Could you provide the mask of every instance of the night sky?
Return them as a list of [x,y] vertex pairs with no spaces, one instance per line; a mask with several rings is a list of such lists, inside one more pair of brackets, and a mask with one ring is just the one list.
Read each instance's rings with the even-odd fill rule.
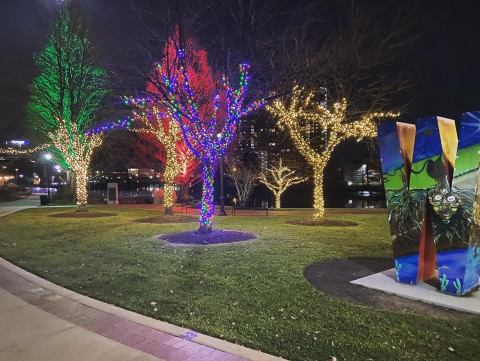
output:
[[[480,15],[480,5],[474,2],[432,1],[425,1],[428,7],[424,14],[419,14],[424,32],[409,58],[418,66],[418,84],[414,92],[411,117],[439,114],[449,117],[456,117],[465,111],[480,110],[480,34],[478,22]],[[36,73],[32,57],[43,45],[49,26],[53,20],[60,0],[12,0],[0,2],[0,41],[1,45],[0,68],[0,140],[28,135],[25,117],[25,110],[28,97],[28,87]],[[128,47],[141,35],[142,29],[127,0],[85,0],[85,8],[91,22],[91,30],[95,41],[105,57],[110,57],[109,61],[118,64],[129,61]],[[373,6],[385,6],[386,2],[380,0],[368,2]]]

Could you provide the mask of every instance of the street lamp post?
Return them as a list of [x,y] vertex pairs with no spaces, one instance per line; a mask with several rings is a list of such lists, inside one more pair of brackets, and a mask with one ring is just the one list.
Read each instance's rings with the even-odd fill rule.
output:
[[53,157],[51,153],[46,153],[42,156],[44,156],[44,159],[48,162],[46,163],[47,169],[47,198],[49,202],[51,197],[50,190],[50,180],[51,176],[50,167],[51,166],[50,162]]
[[[220,205],[219,216],[226,216],[224,201],[224,155],[222,154],[220,158]],[[222,134],[218,132],[217,137],[219,140],[222,136]]]
[[226,216],[224,200],[224,157],[222,154],[220,161],[220,207],[219,216]]
[[17,168],[15,168],[15,184],[18,185],[18,173],[19,169]]

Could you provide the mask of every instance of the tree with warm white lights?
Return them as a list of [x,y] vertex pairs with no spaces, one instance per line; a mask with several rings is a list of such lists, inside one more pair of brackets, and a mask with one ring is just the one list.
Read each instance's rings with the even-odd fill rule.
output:
[[[315,93],[306,91],[295,85],[289,100],[276,99],[272,105],[267,106],[267,110],[271,112],[278,120],[278,126],[289,134],[296,148],[312,168],[313,174],[314,192],[313,196],[314,218],[320,220],[324,219],[324,196],[323,181],[325,169],[337,145],[346,140],[352,138],[358,141],[367,138],[375,137],[377,133],[376,119],[382,118],[397,117],[399,113],[387,112],[367,112],[356,120],[348,121],[347,116],[347,100],[343,99],[333,104],[330,110],[325,105],[315,100]],[[311,125],[317,128],[324,138],[319,150],[309,141],[311,127],[306,125]]]
[[[149,80],[157,89],[155,98],[161,99],[166,107],[168,117],[175,120],[180,127],[185,143],[193,154],[201,163],[203,189],[200,214],[200,222],[199,233],[206,233],[212,230],[214,209],[213,181],[219,159],[224,155],[235,136],[236,130],[241,117],[247,114],[259,106],[262,102],[254,102],[245,106],[248,86],[248,64],[241,64],[239,68],[240,74],[240,80],[237,88],[232,87],[229,79],[225,75],[213,83],[203,82],[199,74],[216,79],[213,72],[207,64],[195,64],[195,66],[206,66],[204,70],[192,73],[188,71],[188,64],[195,61],[193,45],[179,41],[175,48],[175,52],[169,53],[170,61],[158,65],[160,77],[151,75]],[[151,97],[143,100],[147,102],[152,101]]]
[[102,142],[102,132],[89,130],[96,120],[98,112],[101,108],[107,92],[106,87],[106,72],[95,64],[93,46],[89,39],[89,33],[84,18],[77,7],[71,2],[67,0],[62,6],[58,17],[47,40],[46,46],[35,58],[36,64],[40,70],[40,74],[35,78],[31,87],[31,97],[29,107],[29,111],[34,129],[44,137],[51,146],[51,150],[55,153],[56,160],[73,173],[74,178],[77,204],[80,211],[86,209],[87,201],[87,179],[92,153]]
[[284,162],[284,161],[280,158],[274,162],[271,167],[262,171],[259,176],[259,181],[266,186],[269,190],[273,192],[275,201],[275,208],[281,208],[281,196],[291,186],[302,183],[307,181],[309,177],[305,177],[298,175],[298,171]]

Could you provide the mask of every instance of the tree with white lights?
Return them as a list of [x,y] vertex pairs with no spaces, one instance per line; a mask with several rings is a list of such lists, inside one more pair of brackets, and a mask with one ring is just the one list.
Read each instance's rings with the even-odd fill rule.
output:
[[[377,130],[376,119],[397,117],[399,113],[387,112],[367,112],[356,120],[348,121],[347,116],[347,100],[343,99],[334,103],[329,110],[324,104],[314,100],[315,93],[295,86],[289,99],[285,100],[278,99],[265,108],[277,118],[280,129],[287,131],[296,148],[312,168],[313,174],[314,192],[313,196],[314,218],[320,220],[324,220],[324,192],[323,183],[325,169],[337,145],[346,140],[352,138],[358,141],[377,136]],[[318,150],[309,140],[311,128],[316,128],[323,135],[323,139]]]
[[277,159],[271,167],[262,171],[259,176],[260,182],[266,186],[269,190],[273,192],[275,201],[275,208],[281,208],[281,195],[290,187],[307,181],[309,177],[305,177],[298,175],[298,171],[284,162],[282,158]]

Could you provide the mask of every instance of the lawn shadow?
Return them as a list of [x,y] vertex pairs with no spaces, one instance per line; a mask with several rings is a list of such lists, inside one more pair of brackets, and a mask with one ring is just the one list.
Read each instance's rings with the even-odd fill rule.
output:
[[48,217],[57,218],[63,218],[84,219],[99,218],[116,216],[117,214],[116,213],[100,212],[94,212],[92,211],[84,212],[70,211],[72,212],[68,212],[56,213],[48,215]]
[[138,219],[136,219],[132,221],[133,223],[154,224],[163,224],[168,223],[166,224],[175,223],[191,223],[197,221],[197,218],[191,216],[174,214],[176,215],[160,215]]
[[371,289],[358,285],[351,284],[350,281],[367,276],[389,269],[393,267],[393,262],[391,258],[379,258],[358,257],[354,258],[330,260],[316,263],[308,266],[304,269],[304,276],[311,285],[322,292],[333,297],[349,301],[353,303],[374,308],[379,310],[403,312],[408,312],[423,315],[435,316],[447,319],[460,319],[473,317],[469,314],[452,310],[447,310],[441,307],[431,305],[418,301],[407,299],[380,291]]

